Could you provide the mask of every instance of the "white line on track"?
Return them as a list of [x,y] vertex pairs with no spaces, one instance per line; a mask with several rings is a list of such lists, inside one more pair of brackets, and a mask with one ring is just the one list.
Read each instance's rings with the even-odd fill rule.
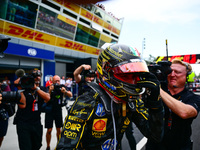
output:
[[138,143],[136,146],[136,150],[141,150],[143,148],[147,141],[147,138],[145,137],[143,137]]

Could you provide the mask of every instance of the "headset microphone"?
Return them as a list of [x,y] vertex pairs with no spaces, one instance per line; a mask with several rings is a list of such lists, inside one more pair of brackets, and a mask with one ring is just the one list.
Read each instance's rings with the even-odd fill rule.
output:
[[182,88],[186,86],[181,86],[181,87],[174,85],[172,86],[175,88]]

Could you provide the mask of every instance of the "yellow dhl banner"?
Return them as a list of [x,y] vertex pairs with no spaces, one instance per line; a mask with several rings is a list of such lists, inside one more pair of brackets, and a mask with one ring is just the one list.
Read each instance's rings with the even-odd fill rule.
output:
[[120,30],[114,27],[108,23],[104,21],[100,18],[95,15],[94,15],[88,11],[82,8],[81,9],[81,13],[80,14],[90,20],[100,25],[113,32],[117,34],[118,36],[120,34]]
[[79,14],[80,8],[81,7],[69,1],[65,0],[52,0],[55,2],[60,3],[58,4],[62,5],[67,8]]
[[[14,24],[7,22],[1,21],[0,19],[0,33],[15,37],[38,42],[52,45],[55,45],[56,39],[56,37],[42,32],[39,32],[39,31],[24,27]],[[1,32],[2,31],[4,32]]]
[[[52,0],[75,12],[78,14],[79,14],[79,11],[80,12],[80,15],[81,15],[98,24],[105,27],[106,28],[111,31],[117,34],[118,35],[120,34],[120,30],[109,24],[105,21],[99,17],[98,17],[95,15],[94,15],[88,11],[75,4],[65,0]],[[80,11],[80,9],[81,11],[81,13]]]
[[82,8],[81,9],[81,13],[80,14],[90,20],[102,26],[104,21],[100,18],[94,15],[88,11]]
[[81,44],[77,42],[74,42],[69,40],[63,39],[58,37],[57,40],[56,46],[59,46],[60,47],[69,49],[79,51],[85,52],[96,55],[99,55],[99,52],[100,50],[96,48],[89,46]]
[[118,36],[120,34],[120,30],[114,27],[112,28],[112,32],[116,33]]
[[78,51],[83,52],[89,53],[90,54],[99,55],[99,49],[89,46],[72,41],[52,35],[28,28],[24,27],[14,24],[0,20],[0,34],[3,34],[15,37],[33,41],[51,45],[54,46],[58,46],[60,47]]
[[63,16],[59,14],[57,18],[73,26],[76,26],[77,24],[78,23],[74,21]]
[[107,43],[111,43],[112,40],[113,39],[103,34],[101,34],[101,40]]
[[87,33],[88,33],[93,36],[97,38],[99,38],[100,34],[100,33],[94,30],[91,30],[91,29],[84,26],[80,24],[78,26],[79,28]]

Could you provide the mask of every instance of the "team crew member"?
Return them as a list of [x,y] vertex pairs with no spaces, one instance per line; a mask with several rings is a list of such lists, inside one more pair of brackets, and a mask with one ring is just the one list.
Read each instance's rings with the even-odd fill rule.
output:
[[[163,116],[164,114],[162,102],[159,98],[160,89],[159,87],[159,83],[155,76],[149,72],[145,62],[141,60],[136,51],[129,46],[118,44],[113,44],[102,51],[98,59],[97,66],[97,76],[98,84],[94,82],[87,83],[91,90],[86,92],[85,92],[77,98],[69,112],[64,124],[60,139],[56,149],[59,150],[68,150],[75,149],[84,150],[82,149],[91,150],[97,150],[120,149],[121,140],[125,131],[129,124],[133,121],[144,135],[153,140],[158,141],[162,138],[163,124]],[[146,101],[145,106],[143,101],[139,98],[141,94],[145,94]]]
[[[78,95],[80,95],[87,91],[88,87],[87,83],[89,82],[93,82],[95,78],[94,79],[95,73],[93,70],[91,70],[91,66],[86,64],[84,64],[80,66],[74,71],[73,75],[74,73],[74,78],[76,82],[77,84],[78,82]],[[83,75],[80,74],[83,72]],[[93,73],[91,75],[90,71],[91,72]]]
[[[15,107],[15,102],[13,103],[9,103],[5,101],[4,100],[2,104],[1,105],[2,95],[1,93],[0,96],[0,147],[1,147],[4,137],[5,136],[6,136],[8,128],[9,119],[10,115],[14,115],[15,111],[13,110],[16,110],[12,107]],[[15,99],[19,99],[19,103],[21,103],[17,106],[20,107],[22,109],[26,107],[25,102],[26,100],[24,95],[23,92],[20,92],[20,94],[21,98],[17,96],[17,98],[15,95],[11,95],[10,93],[8,94],[7,92],[7,97],[9,94],[11,96],[10,98],[12,97],[13,99],[13,96],[15,96]],[[0,91],[1,91],[0,93],[4,91],[5,91],[6,88],[4,87],[2,83],[0,83]],[[13,114],[10,114],[11,113]]]
[[189,91],[185,86],[187,79],[188,76],[192,70],[192,69],[191,65],[180,60],[176,59],[175,58],[172,62],[171,68],[172,70],[171,74],[169,74],[167,78],[168,82],[168,90],[164,91],[161,88],[160,96],[161,94],[162,99],[165,104],[165,128],[164,137],[161,143],[159,144],[155,143],[150,140],[148,140],[147,145],[147,150],[192,150],[192,146],[191,137],[192,132],[191,127],[192,121],[196,118],[199,111],[200,105],[200,96],[197,95],[192,92]]
[[[25,90],[23,93],[26,99],[24,103],[24,105],[18,104],[18,109],[16,115],[14,119],[14,124],[16,124],[17,133],[18,137],[19,147],[20,150],[38,150],[40,149],[42,145],[42,141],[43,127],[41,123],[41,116],[40,118],[43,103],[49,101],[50,99],[50,95],[44,91],[40,89],[39,85],[41,78],[41,74],[40,70],[34,70],[32,71],[31,72],[31,76],[34,77],[34,84],[32,88],[32,86],[25,88]],[[20,78],[14,83],[19,83],[20,80],[22,81],[23,76],[21,79]],[[25,108],[20,107],[22,106],[24,107],[25,104]],[[19,90],[21,87],[18,86]]]
[[61,132],[61,128],[63,125],[62,109],[63,99],[63,95],[70,97],[72,97],[72,95],[71,91],[67,91],[64,85],[60,85],[60,78],[58,75],[54,75],[56,76],[53,76],[53,84],[49,86],[49,93],[51,97],[51,99],[49,103],[46,105],[50,105],[52,107],[50,111],[45,113],[45,128],[47,128],[46,137],[47,146],[46,150],[50,150],[51,132],[52,132],[53,124],[54,119],[55,121],[56,128],[57,134],[57,139],[58,139]]

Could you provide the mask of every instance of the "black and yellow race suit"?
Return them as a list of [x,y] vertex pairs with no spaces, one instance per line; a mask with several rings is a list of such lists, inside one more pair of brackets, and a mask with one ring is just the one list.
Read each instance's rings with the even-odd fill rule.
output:
[[[112,118],[111,111],[111,100],[105,91],[100,88],[97,90],[94,88],[87,92],[77,98],[65,119],[65,122],[63,128],[56,150],[71,150],[75,149],[80,150],[109,150],[113,149],[114,137],[114,131]],[[153,108],[148,108],[144,107],[144,102],[140,99],[134,100],[134,108],[128,106],[132,105],[127,103],[127,111],[126,116],[122,115],[121,111],[122,105],[114,103],[114,114],[116,129],[116,134],[117,136],[116,141],[117,145],[117,149],[119,149],[121,140],[125,131],[129,124],[133,121],[140,130],[146,137],[154,140],[155,141],[160,141],[162,137],[163,131],[163,123],[164,125],[163,117],[164,113],[162,103],[160,100],[152,102]]]

